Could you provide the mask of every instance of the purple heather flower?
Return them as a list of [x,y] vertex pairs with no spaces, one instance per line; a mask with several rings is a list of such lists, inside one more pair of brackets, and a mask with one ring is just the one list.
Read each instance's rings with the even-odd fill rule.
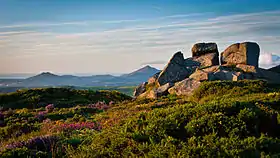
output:
[[42,120],[46,117],[44,116],[48,113],[46,111],[42,111],[38,113],[35,117],[40,120]]
[[52,130],[57,131],[65,131],[63,132],[68,131],[77,130],[86,129],[101,130],[101,127],[97,124],[93,122],[82,122],[78,123],[66,123],[55,126]]
[[21,142],[16,142],[6,145],[6,149],[11,149],[20,148],[24,146],[24,142],[20,141]]
[[16,142],[6,145],[5,149],[12,149],[24,147],[24,146],[30,149],[36,149],[40,148],[40,147],[45,149],[50,150],[51,145],[52,145],[59,140],[57,136],[50,135],[46,135],[44,136],[40,136],[32,138],[26,141],[22,141]]
[[100,110],[105,110],[109,109],[109,107],[104,101],[102,102],[98,101],[100,102],[96,102],[98,103],[88,105],[89,108],[92,108]]
[[46,112],[50,113],[48,112],[53,112],[54,108],[54,104],[50,104],[45,107],[46,111]]
[[110,106],[114,104],[114,101],[110,101],[109,104]]

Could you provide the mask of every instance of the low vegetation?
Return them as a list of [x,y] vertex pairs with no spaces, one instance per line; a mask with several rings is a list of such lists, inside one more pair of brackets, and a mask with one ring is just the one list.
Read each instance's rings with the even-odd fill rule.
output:
[[6,93],[0,94],[0,106],[6,109],[9,108],[25,108],[32,109],[37,108],[44,107],[49,104],[54,104],[58,107],[70,107],[74,106],[78,104],[88,104],[93,102],[102,101],[108,102],[111,101],[120,101],[125,100],[130,98],[130,97],[119,92],[115,91],[108,91],[104,90],[100,91],[88,90],[77,90],[69,88],[37,88],[33,89],[20,90],[10,93]]
[[[60,93],[49,93],[54,91],[45,89],[13,93],[1,97],[0,102],[4,108],[0,114],[0,157],[100,157],[276,157],[280,156],[280,107],[280,89],[275,85],[269,85],[263,81],[240,81],[236,82],[218,81],[213,82],[205,82],[197,89],[192,97],[175,96],[171,95],[154,100],[145,99],[139,100],[132,100],[128,97],[115,92],[95,92],[71,90],[71,94],[67,100],[71,106],[61,102],[59,98],[68,98],[65,96],[59,96]],[[34,102],[20,101],[33,96],[41,96],[38,98],[50,99],[48,103],[38,105]],[[82,98],[87,100],[82,103],[76,101]],[[48,91],[49,95],[42,95],[42,91]],[[26,106],[30,103],[36,106]]]

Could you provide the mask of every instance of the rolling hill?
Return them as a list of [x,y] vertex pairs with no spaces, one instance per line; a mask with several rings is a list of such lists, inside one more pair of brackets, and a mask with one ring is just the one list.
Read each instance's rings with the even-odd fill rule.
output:
[[12,79],[14,80],[6,79],[0,80],[0,87],[5,87],[6,90],[8,86],[9,87],[20,87],[25,88],[44,87],[48,87],[69,86],[86,87],[117,86],[134,86],[140,83],[145,81],[150,77],[156,73],[161,71],[149,66],[146,66],[142,68],[131,73],[122,75],[121,76],[105,75],[80,76],[66,75],[59,75],[53,74],[49,72],[44,72],[40,74],[24,79],[16,79],[18,80]]

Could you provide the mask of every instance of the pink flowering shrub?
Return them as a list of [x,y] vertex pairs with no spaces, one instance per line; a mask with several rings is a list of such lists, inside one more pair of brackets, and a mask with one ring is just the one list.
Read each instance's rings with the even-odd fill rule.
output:
[[54,104],[50,104],[46,106],[45,109],[47,113],[49,113],[53,112],[54,108]]
[[34,117],[41,121],[45,119],[47,112],[46,111],[42,111],[38,113],[38,114]]
[[[92,108],[100,110],[105,110],[109,109],[110,106],[108,105],[103,101],[103,102],[100,101],[94,104],[90,104],[89,103],[88,108]],[[112,104],[111,101],[110,103]]]
[[52,132],[70,132],[76,130],[89,129],[96,130],[100,131],[101,130],[101,126],[99,124],[92,122],[80,122],[78,123],[61,123],[50,126],[48,126],[49,130]]
[[46,135],[44,136],[40,136],[29,139],[25,141],[20,141],[9,144],[4,147],[7,149],[13,149],[17,148],[26,147],[29,149],[34,149],[38,150],[39,149],[47,151],[50,151],[51,147],[60,139],[56,136],[50,135]]
[[114,103],[114,101],[110,101],[109,104],[109,106],[112,106]]

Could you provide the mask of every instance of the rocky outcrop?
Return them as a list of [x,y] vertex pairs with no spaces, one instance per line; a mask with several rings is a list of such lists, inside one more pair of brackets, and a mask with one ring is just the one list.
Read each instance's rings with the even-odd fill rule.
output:
[[160,72],[157,73],[153,75],[153,76],[148,79],[148,84],[152,84],[156,83],[157,80],[159,76]]
[[257,71],[255,66],[248,65],[242,64],[237,64],[236,67],[237,71],[238,69],[246,73],[256,73]]
[[188,78],[184,80],[177,83],[175,83],[175,85],[167,91],[171,94],[182,95],[188,96],[192,95],[193,91],[199,87],[201,83],[201,82],[198,81],[193,79]]
[[280,73],[280,65],[273,67],[268,69],[268,71],[277,72],[275,73]]
[[240,72],[228,71],[224,70],[220,70],[216,72],[213,75],[213,77],[214,75],[213,80],[222,80],[233,81],[237,81],[242,79],[242,76]]
[[182,80],[188,77],[192,72],[192,70],[185,67],[185,60],[182,53],[180,52],[176,52],[178,53],[175,53],[166,66],[161,72],[158,77],[157,82],[160,86],[165,84],[168,83],[174,83]]
[[253,80],[258,79],[265,80],[269,83],[280,84],[280,73],[276,72],[280,66],[267,70],[258,68],[258,61],[260,49],[257,43],[246,42],[244,43],[240,43],[234,44],[227,48],[221,55],[221,66],[219,63],[219,55],[217,45],[214,43],[199,43],[194,45],[192,49],[192,57],[190,58],[184,59],[183,54],[180,52],[175,53],[166,66],[159,74],[156,74],[148,80],[148,82],[142,84],[135,89],[135,96],[147,98],[156,98],[170,94],[183,95],[190,96],[195,89],[199,87],[201,82],[207,81],[222,80],[237,81],[247,79]]
[[210,54],[212,53],[219,54],[217,44],[215,43],[198,43],[194,45],[193,44],[192,51],[192,56],[195,57],[199,57],[206,54]]
[[147,82],[145,82],[141,84],[135,88],[133,95],[136,97],[137,97],[142,94],[146,91],[146,88]]
[[276,84],[280,84],[280,73],[278,73],[267,70],[260,68],[258,68],[257,71],[258,72],[254,74],[254,78],[256,79],[260,79],[265,80],[269,83]]
[[237,43],[230,46],[223,52],[221,54],[221,64],[240,64],[251,65],[257,67],[258,67],[258,64],[260,52],[260,48],[258,44],[257,43],[249,42],[246,42],[242,43]]
[[198,61],[195,61],[192,57],[190,58],[185,59],[184,66],[188,68],[194,68],[202,66],[200,65],[202,64]]
[[156,96],[158,97],[170,94],[168,93],[168,89],[169,89],[174,86],[174,83],[166,83],[166,84],[157,88],[155,92],[156,92]]
[[219,58],[218,54],[214,53],[209,53],[211,54],[206,54],[199,57],[193,57],[193,60],[198,62],[199,64],[200,62],[200,66],[205,66],[203,67],[212,66],[219,65]]
[[175,83],[166,83],[166,84],[157,88],[155,87],[149,90],[144,91],[143,93],[138,96],[138,98],[145,98],[154,99],[159,97],[164,96],[169,94],[168,90],[175,85],[173,84]]
[[157,90],[153,89],[148,91],[147,91],[139,95],[137,98],[141,98],[156,99],[157,98],[156,91]]
[[212,80],[213,76],[213,72],[209,72],[202,70],[198,69],[188,78],[196,80],[201,82],[204,81]]
[[207,81],[224,80],[237,81],[243,79],[244,79],[243,73],[238,71],[234,71],[232,68],[224,66],[213,66],[208,68],[202,69],[198,69],[188,78],[191,78],[201,82],[203,81]]
[[200,66],[210,66],[219,65],[219,54],[218,49],[216,43],[196,43],[192,48],[192,60],[197,62],[200,63]]

